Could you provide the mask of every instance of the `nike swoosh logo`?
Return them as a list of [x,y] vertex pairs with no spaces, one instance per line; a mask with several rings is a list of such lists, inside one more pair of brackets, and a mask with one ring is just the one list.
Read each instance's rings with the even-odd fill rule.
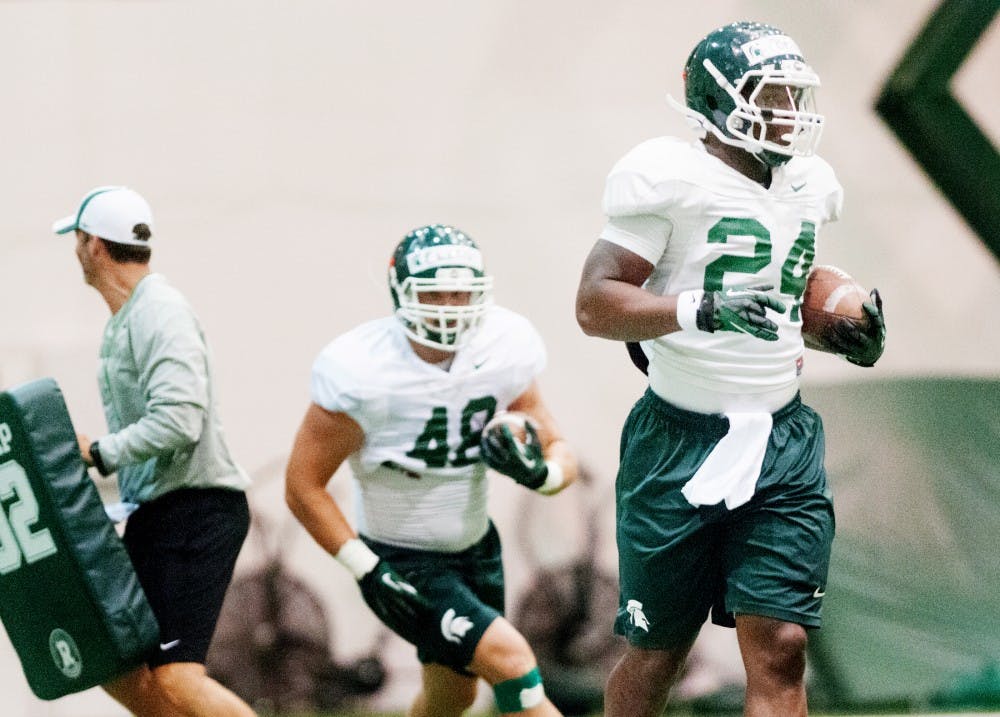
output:
[[820,588],[816,588],[816,589],[813,594],[814,599],[815,598],[819,598],[823,597],[826,593],[825,591]]
[[806,184],[808,183],[804,182],[798,185],[791,185],[791,188],[793,192],[797,192],[804,188]]
[[408,583],[394,580],[390,574],[386,573],[382,575],[382,582],[392,589],[397,592],[406,592],[412,595],[416,595],[417,591],[413,586]]
[[165,643],[160,643],[159,647],[160,647],[161,651],[167,651],[180,644],[181,640],[176,638],[175,640]]

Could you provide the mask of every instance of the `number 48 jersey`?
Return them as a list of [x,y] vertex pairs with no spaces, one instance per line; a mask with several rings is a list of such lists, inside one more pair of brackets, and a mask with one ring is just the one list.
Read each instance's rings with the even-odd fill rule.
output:
[[540,336],[526,319],[504,308],[492,307],[472,339],[456,353],[448,370],[424,361],[414,353],[399,321],[392,316],[365,323],[332,341],[320,354],[312,367],[311,400],[329,411],[346,413],[360,425],[366,437],[363,447],[349,458],[357,489],[355,502],[357,530],[372,539],[409,548],[453,552],[467,548],[485,535],[488,527],[486,469],[478,453],[483,425],[498,411],[503,410],[529,387],[546,363],[546,352]]
[[773,170],[771,186],[765,188],[708,153],[700,142],[689,143],[663,136],[638,145],[615,165],[607,180],[603,205],[609,220],[600,238],[622,246],[654,265],[644,288],[659,295],[674,295],[686,290],[712,291],[768,284],[787,308],[781,316],[768,309],[768,315],[778,326],[778,341],[770,342],[737,332],[678,331],[641,343],[649,359],[650,386],[664,399],[691,410],[714,413],[735,410],[775,410],[796,395],[803,351],[799,305],[814,255],[817,232],[823,225],[840,217],[843,191],[829,165],[817,156],[797,157]]

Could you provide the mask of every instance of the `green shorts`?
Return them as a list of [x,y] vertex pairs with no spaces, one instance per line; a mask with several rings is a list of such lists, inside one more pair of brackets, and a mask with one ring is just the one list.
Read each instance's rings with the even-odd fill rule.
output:
[[472,661],[476,647],[489,625],[504,613],[504,592],[505,588],[500,538],[492,521],[486,534],[477,544],[457,553],[414,550],[385,544],[361,536],[366,544],[429,599],[435,608],[434,620],[423,625],[414,625],[402,636],[417,647],[418,660],[422,663],[437,663],[451,668],[464,675],[472,675],[466,668]]
[[722,414],[699,414],[675,407],[648,390],[632,409],[623,429],[616,493],[620,602],[614,629],[638,647],[653,649],[677,648],[693,640],[710,611],[714,623],[732,627],[736,613],[760,615],[818,628],[835,525],[833,507],[823,465],[824,436],[821,418],[797,398],[773,415],[773,426],[755,492],[750,501],[730,511],[724,504],[693,507],[680,492],[728,429],[729,421]]

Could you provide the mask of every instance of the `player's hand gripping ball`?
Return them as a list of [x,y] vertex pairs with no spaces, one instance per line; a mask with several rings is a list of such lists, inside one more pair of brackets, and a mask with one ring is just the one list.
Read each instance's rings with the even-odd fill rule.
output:
[[509,411],[503,411],[496,414],[484,427],[480,444],[481,456],[484,462],[493,469],[510,477],[529,488],[535,489],[544,484],[548,471],[543,455],[542,446],[533,422],[526,414]]
[[801,307],[803,339],[807,347],[841,355],[851,362],[863,366],[872,366],[880,356],[884,348],[885,328],[881,297],[876,289],[870,293],[847,273],[833,266],[821,265],[813,268],[807,280]]

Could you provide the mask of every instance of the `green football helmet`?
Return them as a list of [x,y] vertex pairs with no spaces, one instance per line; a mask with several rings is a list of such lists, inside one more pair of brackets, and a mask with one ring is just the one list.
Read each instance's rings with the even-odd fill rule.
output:
[[[819,77],[805,61],[797,44],[780,30],[770,25],[745,21],[731,24],[713,31],[697,44],[687,60],[684,71],[686,107],[672,101],[702,132],[710,132],[724,143],[744,149],[774,168],[794,157],[813,155],[820,140],[824,119],[815,109],[813,92],[820,84]],[[780,139],[768,138],[768,125],[781,131]]]
[[[396,247],[389,265],[389,285],[396,316],[401,322],[408,337],[417,343],[444,351],[456,351],[466,343],[478,328],[491,304],[493,279],[484,273],[482,254],[471,238],[456,228],[439,223],[418,228],[407,234]],[[423,302],[420,295],[425,292],[460,292],[469,294],[468,302],[460,305]]]

